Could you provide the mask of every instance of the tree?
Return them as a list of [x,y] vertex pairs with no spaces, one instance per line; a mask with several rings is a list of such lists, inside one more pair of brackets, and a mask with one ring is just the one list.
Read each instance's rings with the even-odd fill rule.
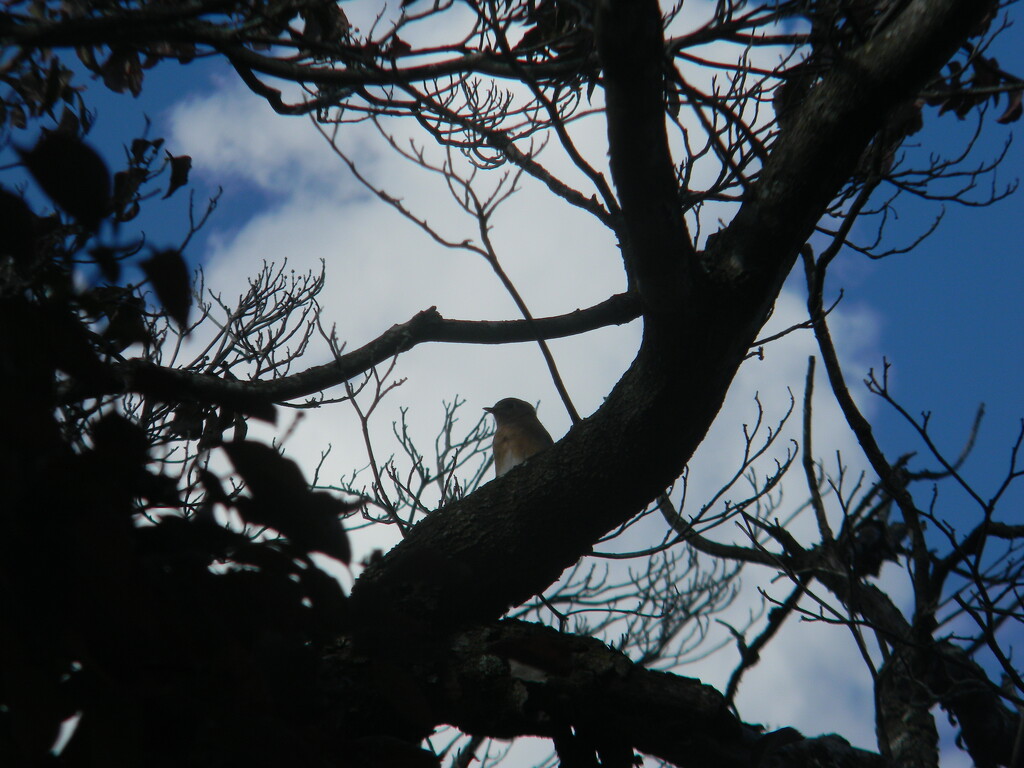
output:
[[[985,54],[998,4],[947,0],[717,3],[707,22],[677,34],[691,10],[649,2],[434,3],[414,0],[364,34],[331,2],[28,5],[3,15],[8,119],[15,128],[67,104],[58,126],[22,152],[22,163],[65,216],[39,217],[20,195],[5,191],[3,322],[3,342],[3,401],[21,406],[4,416],[4,602],[3,749],[12,764],[43,759],[63,719],[82,718],[61,761],[429,765],[438,761],[417,745],[440,724],[476,737],[547,736],[564,766],[631,765],[635,750],[680,765],[937,765],[934,704],[957,718],[965,748],[978,766],[1018,765],[1021,679],[1008,651],[1006,626],[1020,621],[1020,527],[999,516],[998,504],[1019,474],[1016,444],[1004,485],[986,501],[929,440],[927,422],[916,425],[941,471],[928,473],[881,451],[846,385],[828,329],[825,283],[828,268],[844,246],[883,254],[853,238],[855,220],[890,210],[898,194],[935,195],[943,183],[964,181],[945,197],[966,201],[987,169],[936,158],[917,168],[899,148],[937,108],[965,117],[1006,95],[1002,123],[1020,117],[1021,83]],[[165,172],[168,196],[187,182],[187,159],[161,156],[158,141],[138,139],[112,186],[105,165],[82,139],[89,118],[56,51],[71,49],[110,89],[139,92],[146,66],[211,54],[225,57],[248,87],[282,114],[313,115],[331,138],[350,121],[370,121],[388,138],[393,121],[415,121],[443,151],[444,161],[391,142],[423,168],[439,171],[479,226],[479,242],[457,244],[487,259],[523,311],[523,320],[466,323],[426,310],[350,353],[335,345],[333,362],[293,372],[315,329],[317,277],[295,283],[266,268],[205,353],[184,367],[167,355],[192,326],[189,279],[179,248],[154,251],[141,264],[165,312],[151,315],[131,288],[75,285],[75,262],[91,260],[114,285],[126,254],[104,240],[109,221],[128,222]],[[310,489],[298,466],[245,435],[245,418],[274,419],[276,407],[366,375],[376,402],[389,385],[373,368],[421,343],[538,342],[640,317],[644,335],[636,359],[595,414],[582,419],[561,387],[575,426],[556,445],[504,476],[465,494],[454,461],[438,472],[443,506],[430,512],[412,483],[392,475],[403,496],[360,501]],[[647,667],[651,659],[534,622],[500,618],[543,592],[608,534],[654,512],[665,519],[680,568],[694,549],[725,564],[692,593],[712,596],[741,562],[792,578],[792,597],[771,610],[765,631],[749,644],[738,632],[742,659],[734,684],[783,621],[813,598],[825,619],[846,623],[862,643],[875,683],[880,754],[855,749],[836,735],[808,739],[790,728],[766,734],[729,710],[733,693]],[[743,521],[749,543],[722,542],[667,494],[702,441],[794,266],[807,274],[808,315],[834,395],[875,474],[862,488],[824,474],[811,449],[813,364],[805,388],[802,463],[820,540],[803,543],[775,520],[769,495],[795,454],[722,517]],[[626,291],[593,307],[552,318],[533,318],[488,241],[488,221],[520,173],[531,176],[612,231],[621,249]],[[348,561],[348,541],[337,520],[372,502],[403,532],[403,542],[370,564],[347,597],[312,562],[314,550]],[[924,504],[915,484],[944,478],[968,487],[979,509],[965,533]],[[597,117],[606,123],[610,177],[574,143],[574,122]],[[899,560],[913,582],[914,606],[905,612],[873,581],[883,560]],[[953,603],[977,628],[964,637],[940,633],[940,607]],[[540,159],[544,140],[559,145],[580,183]],[[696,49],[720,41],[748,53],[719,64]],[[733,204],[734,215],[716,231],[702,211],[715,200]],[[387,190],[377,194],[441,242],[444,238]],[[568,581],[567,601],[602,593],[585,575]],[[1009,681],[1004,688],[974,659],[984,647]],[[789,52],[769,70],[754,55],[767,46]],[[509,173],[490,196],[479,193],[479,176]],[[208,461],[214,448],[229,460],[237,481]],[[239,522],[280,535],[250,538],[237,530]],[[830,238],[819,256],[805,244],[817,232]],[[884,372],[869,381],[874,392],[890,400]],[[359,163],[336,141],[339,156],[359,175]],[[419,41],[439,28],[451,36],[443,43]],[[683,75],[683,64],[704,67],[704,77]]]

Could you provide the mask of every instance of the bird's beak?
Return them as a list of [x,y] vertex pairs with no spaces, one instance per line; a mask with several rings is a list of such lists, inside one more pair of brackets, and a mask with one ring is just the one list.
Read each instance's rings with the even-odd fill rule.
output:
[[493,415],[493,411],[492,407],[484,407],[483,410],[488,413],[492,413]]

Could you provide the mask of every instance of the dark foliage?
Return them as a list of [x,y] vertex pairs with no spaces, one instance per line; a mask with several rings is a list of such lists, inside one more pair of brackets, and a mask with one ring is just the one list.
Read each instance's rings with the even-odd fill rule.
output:
[[[64,721],[78,722],[60,762],[67,765],[335,765],[312,727],[321,649],[347,628],[346,601],[336,581],[314,566],[308,554],[317,550],[347,563],[349,545],[337,518],[351,507],[322,493],[312,493],[295,464],[268,447],[239,441],[224,448],[248,486],[248,493],[225,493],[217,477],[207,472],[203,502],[185,510],[178,481],[154,453],[153,436],[139,423],[120,413],[115,401],[95,404],[84,418],[60,398],[59,389],[69,381],[109,384],[109,367],[127,345],[154,342],[144,303],[134,290],[107,285],[77,288],[72,278],[73,263],[90,260],[115,277],[117,249],[95,243],[87,253],[77,227],[41,220],[19,195],[2,192],[4,282],[0,292],[0,434],[0,612],[0,763],[9,766],[45,764]],[[98,155],[78,138],[57,132],[46,135],[22,158],[46,193],[89,233],[111,215],[108,170]],[[166,311],[184,328],[192,289],[182,255],[169,249],[141,263]],[[172,167],[172,189],[183,182],[183,163]]]

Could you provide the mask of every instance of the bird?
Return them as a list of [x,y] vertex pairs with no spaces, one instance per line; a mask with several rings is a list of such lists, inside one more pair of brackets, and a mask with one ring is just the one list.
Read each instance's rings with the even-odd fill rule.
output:
[[501,476],[517,465],[553,444],[553,439],[537,417],[535,408],[525,401],[515,398],[509,397],[498,401],[495,405],[483,409],[495,418],[496,428],[493,440],[493,452],[496,477]]

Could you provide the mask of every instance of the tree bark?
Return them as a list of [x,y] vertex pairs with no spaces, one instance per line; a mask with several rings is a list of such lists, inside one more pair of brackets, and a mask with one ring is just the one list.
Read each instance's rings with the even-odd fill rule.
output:
[[604,327],[628,323],[640,316],[640,306],[635,296],[625,293],[615,295],[591,307],[558,316],[528,320],[476,321],[445,319],[434,307],[421,311],[404,323],[394,325],[374,340],[327,363],[272,380],[242,381],[182,369],[163,367],[142,359],[130,360],[114,367],[110,375],[101,381],[77,382],[60,393],[61,400],[66,402],[129,391],[175,402],[196,401],[246,409],[318,394],[326,389],[337,386],[422,343],[504,344],[561,338],[580,334]]
[[766,734],[761,726],[745,724],[729,712],[723,695],[696,679],[645,669],[599,641],[524,622],[504,621],[475,627],[453,635],[410,660],[411,674],[389,662],[385,667],[362,656],[357,646],[349,646],[327,657],[330,678],[360,681],[359,710],[375,713],[366,723],[342,718],[339,740],[370,737],[380,726],[382,710],[391,709],[387,723],[429,723],[430,717],[475,735],[504,738],[526,735],[547,737],[564,746],[572,740],[577,754],[626,755],[630,765],[634,749],[686,768],[756,768],[760,766],[841,766],[880,768],[895,765],[884,757],[852,747],[835,734],[809,740],[790,727]]

